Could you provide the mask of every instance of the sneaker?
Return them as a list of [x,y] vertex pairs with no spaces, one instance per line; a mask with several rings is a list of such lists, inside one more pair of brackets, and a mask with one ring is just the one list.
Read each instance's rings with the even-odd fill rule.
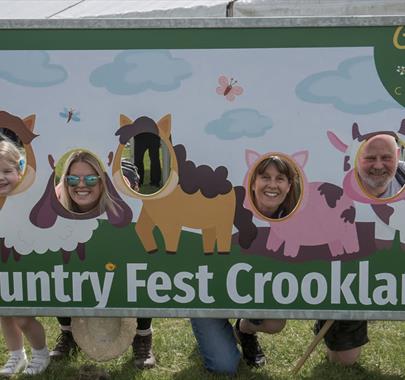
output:
[[36,355],[34,354],[31,359],[27,366],[23,372],[23,374],[32,375],[36,375],[41,373],[45,371],[48,366],[50,362],[50,356],[48,355]]
[[136,368],[141,369],[146,369],[153,368],[156,364],[156,360],[152,350],[152,334],[147,335],[143,336],[137,334],[134,338],[132,343],[134,359],[134,364]]
[[258,341],[256,334],[249,334],[241,332],[239,328],[240,320],[239,318],[234,325],[234,332],[239,344],[241,345],[243,356],[244,359],[249,366],[260,367],[266,364],[266,359]]
[[60,334],[57,338],[57,343],[53,350],[50,353],[50,357],[54,360],[66,358],[70,356],[75,355],[79,349],[75,341],[71,331],[65,330],[61,330]]
[[28,363],[26,355],[25,354],[20,356],[14,355],[10,355],[8,360],[4,366],[0,369],[0,376],[3,377],[10,377],[24,370],[26,367]]

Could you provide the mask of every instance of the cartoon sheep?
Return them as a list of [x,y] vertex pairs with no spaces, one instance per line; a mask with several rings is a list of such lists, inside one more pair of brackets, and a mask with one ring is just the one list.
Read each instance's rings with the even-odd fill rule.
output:
[[[56,197],[54,187],[55,166],[51,155],[48,159],[53,171],[50,177],[45,191],[39,186],[32,186],[36,173],[35,157],[30,143],[37,136],[32,133],[35,122],[35,115],[22,119],[0,110],[0,127],[9,129],[14,132],[23,143],[26,154],[26,170],[22,181],[11,196],[0,200],[2,206],[0,210],[0,245],[2,261],[6,262],[12,252],[17,260],[23,255],[27,255],[33,252],[43,254],[49,250],[54,252],[61,251],[65,262],[69,260],[71,252],[76,251],[82,261],[85,257],[85,243],[91,239],[94,230],[98,228],[97,215],[88,215],[82,220],[75,214],[70,213],[60,205]],[[107,182],[108,188],[123,210],[116,219],[107,212],[107,216],[113,225],[122,226],[128,224],[132,218],[132,212],[115,191],[111,182],[108,178]]]
[[[63,218],[65,227],[70,224],[72,231],[76,223],[80,225],[81,230],[80,235],[84,231],[88,231],[88,240],[78,239],[70,235],[69,239],[73,239],[73,248],[65,249],[63,245],[61,248],[65,263],[69,260],[71,250],[76,250],[81,261],[85,259],[85,242],[89,240],[94,229],[98,227],[98,222],[93,220],[101,215],[101,211],[97,208],[85,213],[75,213],[63,207],[59,201],[56,193],[55,182],[55,166],[52,156],[48,156],[49,162],[53,171],[49,179],[44,193],[40,199],[31,211],[29,217],[32,224],[47,231],[54,226],[61,217]],[[122,199],[116,191],[109,178],[108,174],[104,172],[107,187],[106,191],[109,193],[110,198],[114,200],[114,206],[110,205],[106,205],[106,212],[108,221],[113,225],[117,227],[123,227],[130,223],[132,219],[132,213],[128,205]]]
[[[387,134],[396,135],[391,131],[382,131],[365,134],[361,134],[357,123],[352,124],[352,140],[348,145],[340,139],[331,131],[327,132],[328,139],[335,148],[344,154],[344,164],[343,169],[346,174],[343,181],[343,188],[346,195],[356,202],[356,209],[362,208],[364,211],[362,218],[356,217],[357,221],[371,221],[375,223],[375,244],[377,249],[389,249],[395,236],[396,231],[400,232],[401,249],[405,251],[405,224],[403,218],[405,214],[405,192],[403,192],[396,197],[388,199],[371,198],[364,193],[360,187],[355,175],[355,165],[356,155],[362,143],[374,135],[379,134]],[[398,133],[405,137],[405,119],[403,119]],[[365,211],[364,206],[373,211],[372,213]]]
[[[232,228],[234,224],[241,233],[240,245],[248,247],[256,235],[256,229],[251,220],[253,215],[242,206],[244,195],[243,187],[234,187],[227,179],[227,168],[220,166],[214,170],[206,165],[196,166],[192,161],[186,160],[186,152],[183,145],[172,146],[171,139],[171,115],[167,114],[156,123],[151,119],[144,116],[133,121],[122,115],[120,119],[120,128],[116,133],[119,137],[120,143],[115,154],[112,168],[113,174],[113,180],[118,189],[127,195],[142,200],[143,204],[135,229],[146,251],[151,253],[157,250],[157,245],[153,235],[153,230],[156,225],[162,232],[167,253],[177,253],[182,227],[202,229],[203,250],[205,254],[212,254],[217,246],[217,252],[221,254],[229,253],[231,248]],[[157,193],[153,195],[145,195],[131,191],[125,183],[121,174],[121,155],[126,143],[133,137],[141,133],[152,133],[159,136],[166,145],[170,153],[170,175],[164,187]]]
[[[281,250],[285,256],[296,257],[302,246],[311,246],[315,250],[322,245],[327,244],[330,254],[334,257],[345,254],[351,254],[359,251],[359,244],[356,227],[354,222],[355,216],[355,210],[352,200],[348,198],[340,187],[326,182],[308,182],[303,169],[308,159],[308,151],[300,151],[289,156],[282,154],[299,168],[301,179],[301,200],[296,209],[287,217],[270,222],[270,232],[267,239],[266,249],[275,252]],[[244,180],[245,186],[248,186],[249,173],[255,168],[257,164],[270,155],[268,154],[262,155],[252,150],[246,150],[245,156],[247,165],[250,169]],[[249,199],[245,199],[245,206],[253,211],[258,218],[264,219],[250,204]]]

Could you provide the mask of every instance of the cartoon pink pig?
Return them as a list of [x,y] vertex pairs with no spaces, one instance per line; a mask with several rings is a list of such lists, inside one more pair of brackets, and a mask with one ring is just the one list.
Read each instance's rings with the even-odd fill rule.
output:
[[[302,193],[298,206],[288,217],[270,221],[270,230],[265,249],[276,252],[284,245],[282,251],[285,256],[297,257],[301,246],[317,246],[327,244],[330,252],[333,257],[345,254],[351,254],[359,251],[359,242],[355,222],[355,210],[352,200],[346,196],[341,188],[333,184],[324,182],[308,182],[303,169],[308,159],[308,151],[301,151],[289,156],[284,153],[280,156],[289,158],[295,165],[301,176]],[[249,173],[253,171],[257,163],[268,157],[269,154],[262,155],[252,150],[246,150],[245,158],[249,170],[244,181],[247,195],[250,191],[247,188]],[[245,201],[245,207],[251,210],[257,218],[268,220],[258,213],[250,203],[250,200],[246,196]]]

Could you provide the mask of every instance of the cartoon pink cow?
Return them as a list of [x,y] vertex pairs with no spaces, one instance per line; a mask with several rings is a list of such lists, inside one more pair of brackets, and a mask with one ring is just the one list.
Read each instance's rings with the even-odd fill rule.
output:
[[[352,125],[352,141],[348,145],[340,139],[331,131],[327,132],[328,138],[332,145],[338,150],[344,154],[344,172],[346,172],[343,182],[343,187],[345,194],[357,203],[356,209],[366,206],[371,207],[372,212],[365,215],[364,220],[357,218],[357,221],[375,222],[375,231],[376,247],[379,249],[386,249],[390,248],[394,239],[396,230],[400,232],[401,249],[405,251],[405,225],[404,221],[405,209],[405,191],[393,199],[383,200],[369,197],[362,191],[355,176],[355,161],[356,155],[362,143],[369,138],[377,134],[389,134],[395,136],[396,134],[391,131],[381,131],[364,134],[361,134],[357,122]],[[405,119],[403,119],[398,134],[405,136]]]
[[[359,244],[355,222],[355,210],[352,200],[348,198],[340,187],[326,182],[308,182],[304,173],[303,169],[308,159],[308,151],[300,151],[290,156],[280,154],[290,159],[300,171],[302,182],[302,190],[301,201],[296,210],[289,217],[270,222],[270,230],[265,249],[276,252],[284,245],[283,252],[285,256],[297,257],[301,246],[318,246],[326,244],[333,258],[344,254],[351,254],[359,251]],[[270,154],[261,155],[253,150],[246,150],[246,161],[250,173],[258,163]],[[249,209],[259,218],[264,219],[251,205],[249,199],[245,198],[245,207]],[[247,187],[249,172],[244,179],[245,187]]]

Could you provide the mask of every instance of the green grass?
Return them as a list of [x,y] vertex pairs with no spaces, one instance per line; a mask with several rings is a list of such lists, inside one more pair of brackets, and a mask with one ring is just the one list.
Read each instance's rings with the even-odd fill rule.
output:
[[[135,379],[173,379],[177,380],[196,379],[225,379],[229,377],[210,374],[203,367],[188,319],[175,319],[161,318],[153,320],[153,336],[154,350],[158,363],[156,368],[143,371],[132,369],[131,348],[121,357],[106,363],[98,363],[90,360],[81,352],[74,360],[52,363],[45,373],[36,377],[18,376],[17,379],[67,379],[71,380],[80,379],[80,367],[87,365],[93,365],[109,374],[110,379],[124,380]],[[371,322],[369,326],[369,337],[371,342],[365,346],[359,364],[349,368],[329,364],[325,358],[323,342],[320,344],[304,366],[296,379],[327,380],[392,380],[405,378],[405,322]],[[311,331],[312,321],[289,321],[286,328],[279,334],[272,336],[260,334],[260,340],[269,362],[261,369],[251,369],[242,362],[236,379],[288,379],[295,378],[289,373],[313,337]],[[52,348],[59,331],[56,318],[40,318],[46,328],[49,348]],[[2,363],[6,361],[7,351],[2,339],[0,358]]]

